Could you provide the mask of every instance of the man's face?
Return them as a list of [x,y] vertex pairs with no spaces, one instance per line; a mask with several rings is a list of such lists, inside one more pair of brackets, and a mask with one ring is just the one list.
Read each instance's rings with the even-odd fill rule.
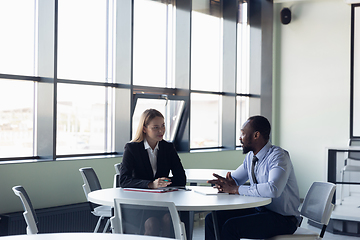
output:
[[246,121],[243,126],[241,130],[241,134],[240,139],[239,139],[242,145],[243,151],[244,154],[249,153],[247,152],[253,151],[253,143],[254,133],[249,123],[249,121]]

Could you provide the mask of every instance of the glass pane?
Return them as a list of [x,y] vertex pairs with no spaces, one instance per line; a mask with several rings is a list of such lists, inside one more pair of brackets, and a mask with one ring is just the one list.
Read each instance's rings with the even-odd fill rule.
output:
[[213,1],[209,4],[210,1],[206,0],[193,1],[192,5],[191,48],[191,88],[197,90],[220,91],[220,79],[221,57],[221,40],[222,36],[221,27],[220,8],[219,3]]
[[0,158],[9,157],[24,157],[33,156],[34,122],[34,83],[30,81],[6,80],[1,79],[0,82],[0,106]]
[[96,81],[102,82],[106,81],[106,23],[106,1],[96,0],[59,0],[58,9],[59,7],[58,48],[58,78],[79,80]]
[[134,135],[138,126],[140,117],[143,112],[147,109],[152,108],[157,110],[161,112],[165,119],[165,123],[166,129],[164,139],[171,142],[174,140],[179,124],[180,118],[184,109],[185,103],[183,100],[175,100],[155,99],[151,99],[139,98],[137,101],[133,116],[133,121],[132,134]]
[[190,148],[220,147],[220,116],[221,116],[219,107],[220,97],[219,95],[203,94],[199,94],[191,93],[191,109],[190,132]]
[[105,87],[67,84],[58,84],[57,105],[57,155],[71,154],[100,153],[107,151],[107,145],[106,145],[108,137],[106,133],[108,128],[106,120],[106,109],[107,105],[105,101],[107,95]]
[[2,0],[0,3],[0,30],[1,34],[0,43],[0,73],[5,74],[10,74],[34,76],[35,72],[34,62],[35,62],[34,50],[35,44],[35,0]]
[[240,146],[241,144],[239,139],[241,134],[241,128],[242,126],[249,117],[249,98],[247,97],[238,97],[240,96],[236,97],[236,106],[237,110],[236,111],[236,146]]
[[239,3],[239,10],[237,28],[237,93],[249,93],[249,52],[250,48],[249,39],[250,26],[248,24],[247,7],[247,3]]
[[172,87],[171,67],[167,66],[168,61],[170,65],[171,58],[172,16],[172,6],[167,4],[167,1],[135,0],[134,3],[134,7],[133,58],[133,85],[143,85],[161,87]]

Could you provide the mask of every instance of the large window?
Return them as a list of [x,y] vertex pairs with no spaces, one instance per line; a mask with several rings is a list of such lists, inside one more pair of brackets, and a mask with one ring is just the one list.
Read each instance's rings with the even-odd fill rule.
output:
[[[236,17],[232,16],[227,7],[232,7],[218,1],[199,0],[192,2],[191,49],[191,89],[193,92],[191,95],[191,120],[190,148],[228,147],[223,140],[230,137],[226,134],[232,131],[236,131],[236,146],[240,145],[240,127],[249,116],[249,30],[247,9],[248,5],[246,2],[239,2],[238,7],[238,11]],[[235,129],[228,126],[229,118],[233,118]],[[237,19],[233,26],[228,23],[231,18],[233,20]],[[232,58],[231,52],[236,50],[236,58]],[[237,66],[236,69],[229,67],[229,62]],[[235,29],[236,36],[228,32]],[[227,104],[232,101],[237,106]],[[231,74],[232,71],[236,72],[236,76]],[[236,49],[231,47],[236,45]],[[232,113],[236,111],[236,115]]]
[[138,124],[140,114],[147,108],[156,108],[165,116],[166,132],[165,139],[174,142],[178,152],[214,148],[236,149],[238,145],[239,127],[248,118],[251,101],[260,103],[260,96],[252,94],[249,85],[249,41],[248,5],[246,1],[230,0],[63,0],[38,1],[34,0],[1,0],[0,5],[0,29],[2,33],[0,40],[0,160],[53,160],[71,157],[121,154],[124,146],[132,137]]
[[[56,155],[67,155],[112,152],[111,137],[112,130],[111,119],[112,92],[111,88],[100,85],[91,85],[83,84],[79,81],[101,82],[112,83],[112,18],[110,1],[88,0],[58,0],[58,29],[57,72],[58,82],[57,86],[56,139]],[[62,83],[61,78],[70,81]]]
[[30,76],[36,76],[36,70],[35,68],[36,58],[35,52],[36,48],[36,29],[35,18],[36,8],[35,1],[27,0],[16,0],[12,1],[0,1],[0,31],[2,36],[0,39],[0,74],[13,74],[22,75],[17,79],[5,76],[0,79],[0,158],[25,157],[32,157],[36,155],[34,145],[34,130],[34,113],[36,84]]
[[[220,1],[214,1],[201,0],[192,2],[191,40],[191,90],[221,92],[222,77],[220,73],[222,69],[221,63],[223,58],[222,51],[222,16]],[[220,137],[221,131],[220,96],[213,94],[203,94],[193,93],[191,96],[191,121],[190,148],[218,147],[221,146]]]

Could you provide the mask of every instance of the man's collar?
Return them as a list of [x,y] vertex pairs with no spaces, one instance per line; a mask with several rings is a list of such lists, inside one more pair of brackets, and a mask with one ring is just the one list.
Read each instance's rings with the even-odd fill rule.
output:
[[256,154],[256,156],[259,160],[260,161],[264,158],[266,154],[272,145],[269,140],[266,145]]

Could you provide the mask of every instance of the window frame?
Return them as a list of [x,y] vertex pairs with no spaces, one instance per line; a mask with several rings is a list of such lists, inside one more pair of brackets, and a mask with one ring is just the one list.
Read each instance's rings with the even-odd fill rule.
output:
[[[249,97],[250,105],[250,115],[257,113],[264,115],[271,121],[272,104],[271,100],[272,96],[272,43],[272,20],[272,3],[267,1],[255,0],[248,2],[249,6],[250,42],[255,44],[250,45],[250,56],[255,53],[249,60],[250,85],[261,86],[256,90],[250,86],[250,93],[237,93],[236,82],[236,40],[238,5],[244,0],[221,0],[221,6],[223,13],[223,29],[224,33],[223,38],[224,43],[222,69],[222,92],[213,92],[190,89],[191,75],[191,68],[190,64],[191,54],[191,0],[171,1],[175,6],[175,27],[174,66],[175,88],[164,88],[141,86],[135,86],[132,82],[132,57],[133,31],[132,26],[134,9],[132,0],[110,0],[114,6],[115,23],[114,32],[113,52],[114,56],[113,82],[99,82],[65,79],[57,79],[57,44],[58,0],[37,0],[38,20],[38,44],[36,48],[38,52],[38,76],[28,76],[4,74],[0,74],[0,78],[35,81],[37,85],[36,105],[36,156],[16,158],[0,158],[0,163],[15,160],[51,161],[69,158],[74,158],[106,156],[112,157],[121,155],[125,144],[131,139],[133,107],[136,101],[136,94],[142,93],[160,95],[165,94],[172,98],[182,98],[185,102],[185,107],[174,143],[179,152],[187,152],[196,151],[200,149],[190,149],[190,110],[191,104],[190,97],[191,93],[206,93],[219,95],[222,99],[222,125],[221,146],[215,149],[233,150],[237,149],[235,136],[236,126],[236,96]],[[114,127],[113,146],[113,151],[107,153],[79,154],[57,156],[56,151],[57,83],[78,84],[102,86],[114,89],[113,120]],[[200,151],[213,150],[213,148],[205,148]],[[260,27],[261,33],[257,33]],[[267,67],[263,63],[267,61]]]

